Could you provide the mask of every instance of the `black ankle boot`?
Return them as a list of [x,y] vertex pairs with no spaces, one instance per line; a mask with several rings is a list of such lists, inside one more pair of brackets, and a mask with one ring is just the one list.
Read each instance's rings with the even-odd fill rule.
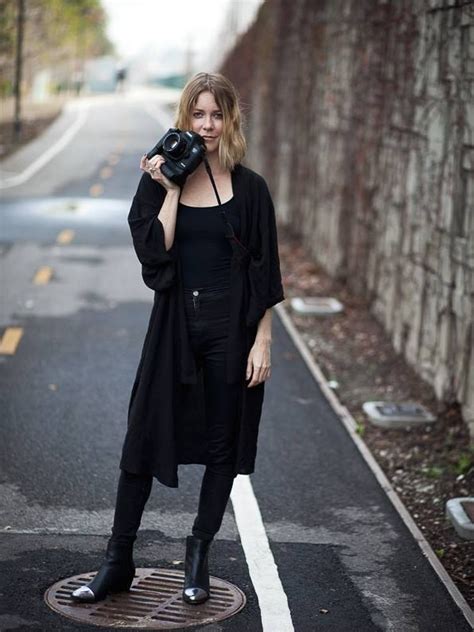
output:
[[209,546],[212,540],[205,540],[192,535],[186,538],[185,577],[183,591],[183,600],[188,603],[193,604],[198,604],[204,602],[210,597],[209,575],[208,568],[208,558]]
[[125,591],[129,590],[135,574],[135,567],[132,553],[133,543],[120,543],[110,539],[107,546],[106,555],[106,560],[102,565],[94,578],[86,585],[80,587],[72,592],[71,597],[74,601],[81,602],[94,602],[102,600],[110,593]]

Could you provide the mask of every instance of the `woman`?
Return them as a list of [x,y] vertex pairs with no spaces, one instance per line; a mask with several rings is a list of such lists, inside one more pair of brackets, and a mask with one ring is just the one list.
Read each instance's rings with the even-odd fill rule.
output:
[[[271,376],[271,307],[284,299],[280,272],[274,207],[264,178],[241,164],[246,149],[237,94],[231,82],[221,74],[198,73],[186,84],[179,103],[175,126],[183,130],[191,130],[204,137],[207,157],[222,204],[220,208],[203,162],[186,180],[182,189],[163,175],[160,168],[164,161],[162,156],[140,159],[143,172],[128,218],[135,250],[141,264],[144,283],[154,291],[154,302],[129,405],[127,431],[123,446],[113,527],[104,562],[94,579],[71,594],[76,601],[99,601],[109,593],[129,589],[135,573],[132,550],[146,502],[150,494],[153,477],[169,487],[178,487],[177,464],[200,463],[206,466],[199,494],[198,513],[186,542],[183,600],[195,605],[210,597],[208,563],[209,546],[221,525],[235,475],[253,473],[265,380]],[[236,239],[230,239],[224,219],[231,223]]]

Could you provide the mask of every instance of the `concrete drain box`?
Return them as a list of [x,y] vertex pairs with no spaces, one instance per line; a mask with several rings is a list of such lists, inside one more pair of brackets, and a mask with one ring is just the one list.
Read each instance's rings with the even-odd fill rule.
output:
[[470,497],[460,497],[449,499],[446,503],[445,513],[452,523],[456,531],[463,539],[474,540],[474,496]]
[[307,297],[293,297],[290,302],[292,309],[299,314],[303,314],[321,316],[328,316],[343,311],[343,305],[336,299],[332,297],[317,297],[309,296]]
[[384,428],[399,428],[416,427],[422,424],[435,422],[437,418],[421,404],[410,402],[399,403],[383,401],[369,401],[363,403],[362,407],[365,412],[373,424]]
[[182,590],[184,583],[184,571],[158,568],[137,568],[130,591],[111,594],[105,599],[96,603],[77,603],[71,599],[72,590],[86,584],[95,576],[97,571],[62,579],[54,584],[45,592],[44,600],[51,609],[75,621],[104,627],[150,629],[156,630],[177,629],[216,622],[226,619],[238,613],[246,605],[246,597],[244,592],[236,586],[225,580],[210,575],[210,599],[199,605],[188,604],[182,600]]

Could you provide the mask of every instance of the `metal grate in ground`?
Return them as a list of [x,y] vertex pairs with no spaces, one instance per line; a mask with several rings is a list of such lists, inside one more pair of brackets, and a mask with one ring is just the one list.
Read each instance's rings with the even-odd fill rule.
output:
[[137,568],[130,591],[109,595],[105,600],[95,603],[75,603],[70,596],[73,590],[89,582],[95,576],[96,571],[62,579],[54,584],[45,592],[44,599],[48,606],[60,614],[80,622],[114,628],[169,629],[181,628],[216,622],[233,616],[245,606],[246,600],[245,593],[236,586],[220,578],[210,576],[210,598],[201,605],[186,604],[182,599],[182,591],[184,580],[184,571],[158,568]]

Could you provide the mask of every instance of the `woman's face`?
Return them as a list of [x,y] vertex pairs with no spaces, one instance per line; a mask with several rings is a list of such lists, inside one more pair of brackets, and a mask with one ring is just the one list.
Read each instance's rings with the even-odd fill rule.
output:
[[218,149],[220,139],[223,129],[223,117],[222,112],[215,101],[214,96],[210,91],[204,91],[199,94],[197,101],[191,112],[191,130],[200,134],[205,140],[207,153],[210,153]]

